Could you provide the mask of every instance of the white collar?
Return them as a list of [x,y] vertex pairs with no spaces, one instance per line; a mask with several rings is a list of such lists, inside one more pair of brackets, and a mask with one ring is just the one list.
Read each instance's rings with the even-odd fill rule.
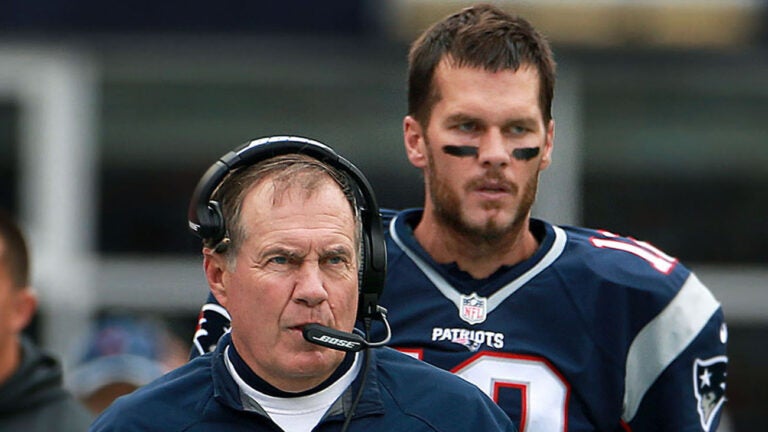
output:
[[228,351],[231,346],[226,346],[224,355],[225,363],[230,374],[244,394],[258,404],[280,428],[287,432],[309,432],[318,424],[328,410],[352,383],[359,374],[361,367],[360,357],[355,352],[355,358],[352,367],[336,381],[327,387],[315,393],[299,397],[285,398],[268,395],[257,390],[247,384],[237,373],[229,358]]

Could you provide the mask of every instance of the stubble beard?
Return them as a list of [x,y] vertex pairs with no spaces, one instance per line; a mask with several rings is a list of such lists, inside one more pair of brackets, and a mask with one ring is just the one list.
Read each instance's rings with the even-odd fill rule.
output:
[[[429,191],[429,195],[433,205],[434,217],[439,223],[466,240],[467,243],[482,249],[497,247],[505,242],[512,241],[519,236],[520,230],[524,227],[535,199],[538,185],[538,173],[529,180],[522,188],[512,185],[511,193],[514,195],[523,194],[517,209],[513,209],[513,216],[508,223],[503,223],[496,218],[489,218],[480,224],[471,222],[465,216],[459,195],[437,176],[433,157],[429,153],[427,175]],[[500,205],[489,203],[484,210],[502,209]],[[501,177],[501,173],[489,172],[486,177],[496,179]]]

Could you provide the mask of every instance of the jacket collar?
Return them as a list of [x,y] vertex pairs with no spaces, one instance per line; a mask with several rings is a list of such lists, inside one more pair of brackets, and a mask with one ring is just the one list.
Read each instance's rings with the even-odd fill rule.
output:
[[[377,367],[377,354],[375,349],[369,349],[363,353],[363,366],[359,375],[352,384],[331,407],[324,418],[344,418],[348,413],[360,387],[363,386],[363,394],[355,412],[355,418],[384,413],[384,405],[382,400]],[[213,385],[214,398],[220,403],[234,410],[255,412],[265,416],[264,410],[254,401],[241,392],[226,366],[225,361],[225,348],[231,344],[231,334],[227,333],[220,340],[211,356],[212,365],[211,369]],[[371,362],[367,368],[365,362]]]

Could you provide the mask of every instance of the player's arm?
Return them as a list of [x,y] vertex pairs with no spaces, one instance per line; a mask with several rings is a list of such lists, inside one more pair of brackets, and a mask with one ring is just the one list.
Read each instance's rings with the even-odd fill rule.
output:
[[692,273],[681,292],[657,318],[646,326],[634,341],[628,356],[624,418],[634,432],[655,431],[670,432],[716,431],[725,400],[727,358],[726,353],[727,332],[722,309],[706,287]]
[[190,360],[213,350],[221,336],[229,332],[231,324],[229,315],[225,308],[219,304],[213,295],[209,294],[207,301],[201,308],[195,333],[194,333],[190,355]]

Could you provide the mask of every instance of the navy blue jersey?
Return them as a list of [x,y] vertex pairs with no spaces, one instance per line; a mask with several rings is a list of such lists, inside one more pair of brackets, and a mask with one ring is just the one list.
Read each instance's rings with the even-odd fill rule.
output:
[[[709,291],[685,266],[646,243],[601,231],[555,226],[533,219],[530,228],[542,243],[531,259],[500,270],[485,280],[475,280],[452,264],[438,264],[417,244],[412,229],[421,217],[418,209],[398,213],[390,223],[387,246],[389,270],[381,304],[388,309],[393,333],[390,345],[425,361],[464,377],[490,395],[516,422],[521,431],[689,431],[716,430],[725,389],[725,327],[721,307]],[[381,337],[381,327],[372,338]]]
[[[692,272],[676,260],[647,243],[607,232],[571,227],[559,227],[532,218],[531,229],[541,243],[536,253],[524,262],[502,268],[486,279],[476,280],[453,264],[437,264],[419,245],[412,234],[422,212],[417,209],[384,213],[387,232],[388,272],[381,304],[387,308],[393,334],[390,346],[463,377],[491,396],[524,432],[590,431],[679,432],[716,430],[725,396],[727,332],[720,304]],[[383,338],[383,326],[374,325],[371,340]],[[221,334],[207,328],[203,318],[200,334]]]
[[[515,427],[507,416],[487,397],[475,387],[444,371],[387,348],[365,351],[364,356],[370,356],[370,366],[362,370],[352,384],[331,407],[312,430],[316,432],[340,431],[350,409],[350,403],[360,387],[364,385],[362,396],[350,422],[349,431],[413,431],[436,432],[492,431],[515,432]],[[243,392],[228,369],[224,356],[232,338],[227,335],[222,337],[214,351],[199,357],[129,395],[119,398],[91,426],[90,432],[107,431],[217,432],[222,431],[281,431],[260,406]]]

